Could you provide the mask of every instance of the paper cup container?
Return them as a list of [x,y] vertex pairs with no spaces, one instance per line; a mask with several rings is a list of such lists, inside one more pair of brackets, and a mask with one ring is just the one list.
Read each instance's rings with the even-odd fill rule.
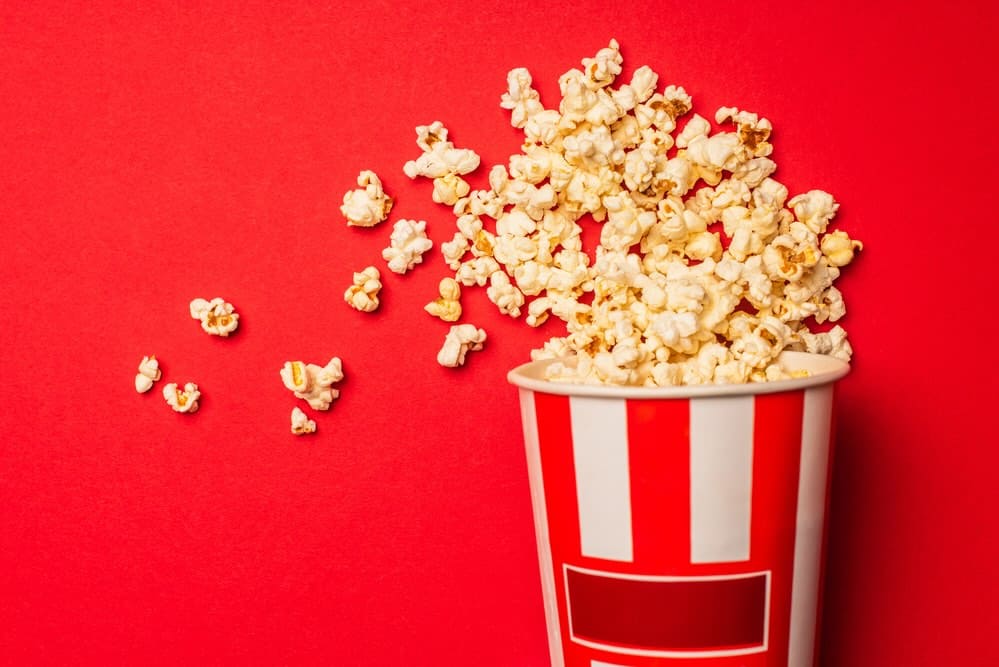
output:
[[810,377],[765,383],[654,388],[633,388],[555,383],[544,380],[545,361],[526,364],[511,371],[507,379],[519,388],[552,665],[559,667],[594,667],[676,665],[731,667],[815,666],[830,466],[833,387],[849,370],[847,363],[819,354],[785,353],[780,360],[787,368],[810,370]]

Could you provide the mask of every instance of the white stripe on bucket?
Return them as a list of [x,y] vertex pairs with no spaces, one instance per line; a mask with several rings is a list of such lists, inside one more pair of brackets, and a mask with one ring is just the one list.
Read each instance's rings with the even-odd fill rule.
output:
[[690,399],[690,457],[691,563],[707,563],[744,561],[749,559],[750,551],[754,410],[754,398],[749,396]]
[[627,667],[623,665],[609,663],[595,660],[591,660],[590,667]]
[[827,487],[833,385],[828,385],[805,390],[802,423],[802,439],[797,510],[789,639],[788,667],[813,667],[818,601],[821,551]]
[[536,533],[543,598],[547,623],[549,646],[552,667],[564,667],[565,663],[562,645],[556,594],[556,587],[542,473],[542,468],[534,393],[525,389],[519,389],[520,401],[532,501]]
[[626,401],[574,396],[569,398],[581,546],[581,555],[609,560],[631,562],[633,557]]

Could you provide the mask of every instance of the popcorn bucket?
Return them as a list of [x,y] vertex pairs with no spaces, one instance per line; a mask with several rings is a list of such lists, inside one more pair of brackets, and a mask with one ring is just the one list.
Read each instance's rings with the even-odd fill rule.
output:
[[825,356],[786,351],[780,361],[789,370],[808,370],[808,377],[763,383],[650,388],[555,383],[544,380],[545,361],[529,363],[512,370],[507,378],[519,389],[552,666],[578,667],[685,665],[701,667],[813,667],[817,662],[817,638],[831,454],[833,384],[850,370],[845,362]]

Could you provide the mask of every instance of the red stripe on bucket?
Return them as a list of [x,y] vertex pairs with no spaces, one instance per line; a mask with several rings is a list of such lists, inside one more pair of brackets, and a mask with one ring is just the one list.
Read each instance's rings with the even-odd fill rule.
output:
[[690,505],[689,480],[689,400],[628,400],[627,405],[633,529],[634,559],[636,572],[672,572],[685,573],[689,568],[690,543],[689,539]]
[[766,638],[766,621],[768,586],[768,573],[760,573],[728,578],[630,578],[566,567],[565,574],[572,634],[575,640],[584,640],[596,644],[670,654],[676,652],[714,652],[745,649],[764,645]]

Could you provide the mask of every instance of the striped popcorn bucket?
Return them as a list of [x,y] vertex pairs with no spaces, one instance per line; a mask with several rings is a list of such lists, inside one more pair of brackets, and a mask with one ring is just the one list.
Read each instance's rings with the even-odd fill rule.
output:
[[831,432],[834,382],[850,370],[846,363],[826,356],[789,352],[781,356],[786,368],[809,370],[809,377],[756,384],[639,388],[552,383],[544,380],[545,360],[514,368],[508,378],[519,389],[552,666],[560,667],[646,667],[668,665],[707,667],[812,667],[817,664],[817,638],[831,454]]

